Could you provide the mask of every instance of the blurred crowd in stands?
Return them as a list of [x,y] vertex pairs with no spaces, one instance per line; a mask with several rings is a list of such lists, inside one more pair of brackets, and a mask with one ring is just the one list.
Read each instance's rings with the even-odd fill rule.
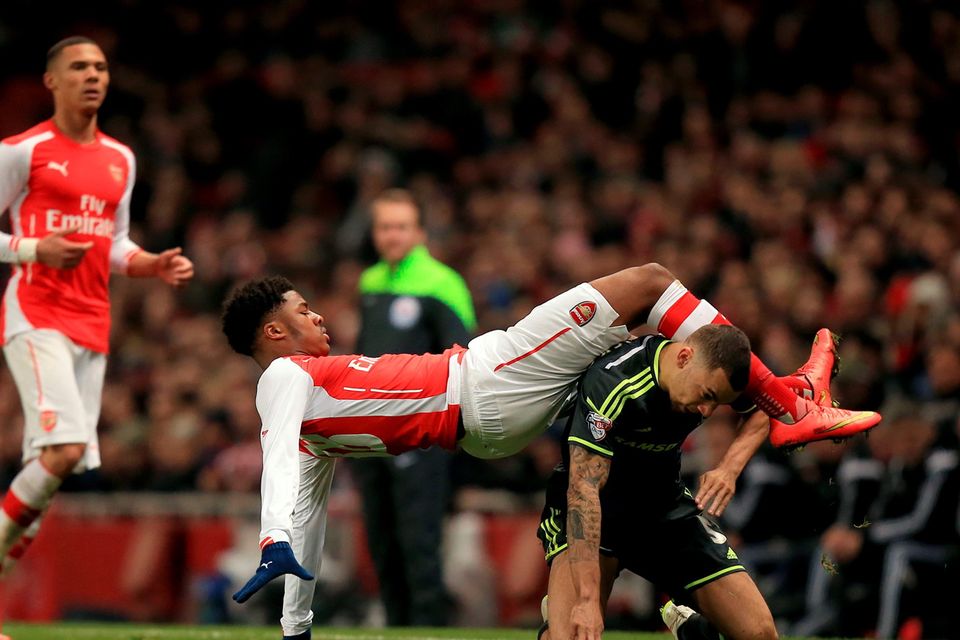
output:
[[[49,114],[49,97],[40,83],[45,48],[60,37],[79,31],[100,41],[111,62],[112,81],[100,128],[134,147],[139,162],[132,235],[148,250],[181,245],[197,266],[195,282],[178,293],[156,283],[115,279],[112,350],[100,429],[104,468],[71,484],[75,490],[257,491],[260,471],[259,420],[253,402],[257,370],[229,350],[219,331],[218,305],[233,284],[268,272],[290,276],[325,317],[337,353],[349,353],[356,334],[356,276],[373,257],[367,233],[369,200],[387,186],[408,186],[424,204],[432,254],[461,271],[474,295],[481,330],[505,327],[556,291],[629,265],[660,261],[747,332],[762,359],[782,375],[804,362],[814,331],[825,325],[842,335],[843,366],[833,390],[845,407],[886,410],[888,419],[865,443],[816,445],[791,456],[764,450],[747,469],[724,523],[761,571],[759,581],[779,618],[838,634],[882,627],[877,604],[887,584],[873,574],[896,564],[888,552],[899,543],[937,548],[955,572],[958,534],[958,419],[960,395],[960,12],[954,3],[929,0],[846,3],[812,0],[770,3],[715,0],[588,2],[411,0],[331,3],[294,0],[197,3],[120,0],[101,2],[98,14],[50,16],[43,6],[14,0],[0,10],[0,134],[17,133]],[[458,466],[458,509],[539,509],[537,490],[556,459],[559,443],[547,437],[522,458]],[[19,464],[21,415],[16,393],[5,371],[0,390],[0,463],[7,482]],[[710,466],[731,438],[733,418],[719,416],[688,441],[691,479]],[[907,561],[905,606],[919,614],[923,567]],[[811,619],[807,607],[823,614],[828,602],[846,607],[840,623]]]

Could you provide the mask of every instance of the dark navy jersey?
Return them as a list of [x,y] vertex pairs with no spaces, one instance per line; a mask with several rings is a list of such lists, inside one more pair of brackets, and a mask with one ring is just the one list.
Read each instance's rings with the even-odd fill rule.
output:
[[[681,446],[688,434],[700,425],[703,419],[699,413],[678,412],[673,407],[668,394],[659,384],[660,355],[670,341],[658,334],[622,343],[596,359],[581,378],[573,412],[566,426],[565,438],[570,445],[581,447],[595,454],[612,459],[608,480],[600,496],[605,514],[610,509],[636,508],[639,503],[661,511],[669,511],[686,489],[680,478]],[[569,449],[565,447],[563,453],[564,466],[569,468]]]

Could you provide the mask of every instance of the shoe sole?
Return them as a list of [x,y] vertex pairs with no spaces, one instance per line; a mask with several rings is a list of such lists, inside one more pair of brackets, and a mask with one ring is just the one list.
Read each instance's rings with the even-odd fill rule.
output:
[[[776,448],[793,449],[812,442],[827,440],[832,440],[837,444],[862,433],[865,434],[878,425],[882,418],[879,414],[869,412],[869,415],[855,416],[838,424],[815,433],[811,437],[792,439],[787,438],[778,443],[775,434],[785,430],[790,432],[791,426],[785,426],[770,434],[770,441]],[[835,432],[845,428],[857,429],[851,432]]]

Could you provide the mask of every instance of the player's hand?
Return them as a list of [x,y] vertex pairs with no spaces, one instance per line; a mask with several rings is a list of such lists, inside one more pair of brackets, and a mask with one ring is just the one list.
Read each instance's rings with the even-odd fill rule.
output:
[[825,553],[837,562],[842,564],[849,562],[858,556],[863,544],[863,535],[860,531],[841,525],[832,525],[821,537],[821,545]]
[[281,575],[292,574],[304,580],[313,580],[314,578],[296,559],[288,542],[277,542],[263,547],[260,565],[252,578],[238,591],[232,597],[237,603],[243,603],[270,581]]
[[604,627],[603,618],[598,603],[585,601],[583,602],[577,602],[571,609],[570,616],[572,640],[600,640]]
[[184,285],[194,276],[194,269],[192,261],[187,257],[182,255],[182,249],[179,247],[166,250],[158,254],[158,259],[156,265],[156,276],[172,286],[179,287]]
[[700,477],[698,490],[695,499],[698,508],[702,510],[707,509],[706,513],[711,516],[719,517],[728,505],[735,493],[737,475],[731,471],[718,468],[706,472]]
[[63,230],[51,233],[39,240],[37,247],[37,261],[47,266],[64,269],[72,269],[79,265],[87,251],[93,247],[93,241],[79,242],[68,240],[66,236],[78,232],[80,227],[72,227]]

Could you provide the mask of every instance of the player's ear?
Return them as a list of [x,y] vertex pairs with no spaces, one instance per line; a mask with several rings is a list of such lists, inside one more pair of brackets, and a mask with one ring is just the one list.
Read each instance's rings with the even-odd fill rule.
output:
[[43,75],[43,82],[45,87],[49,90],[54,90],[54,77],[51,71],[46,71]]
[[283,326],[278,321],[272,321],[265,324],[262,330],[265,337],[269,340],[277,340],[287,336]]
[[693,349],[688,345],[682,345],[680,349],[677,351],[676,360],[677,366],[682,369],[692,361],[694,353]]

